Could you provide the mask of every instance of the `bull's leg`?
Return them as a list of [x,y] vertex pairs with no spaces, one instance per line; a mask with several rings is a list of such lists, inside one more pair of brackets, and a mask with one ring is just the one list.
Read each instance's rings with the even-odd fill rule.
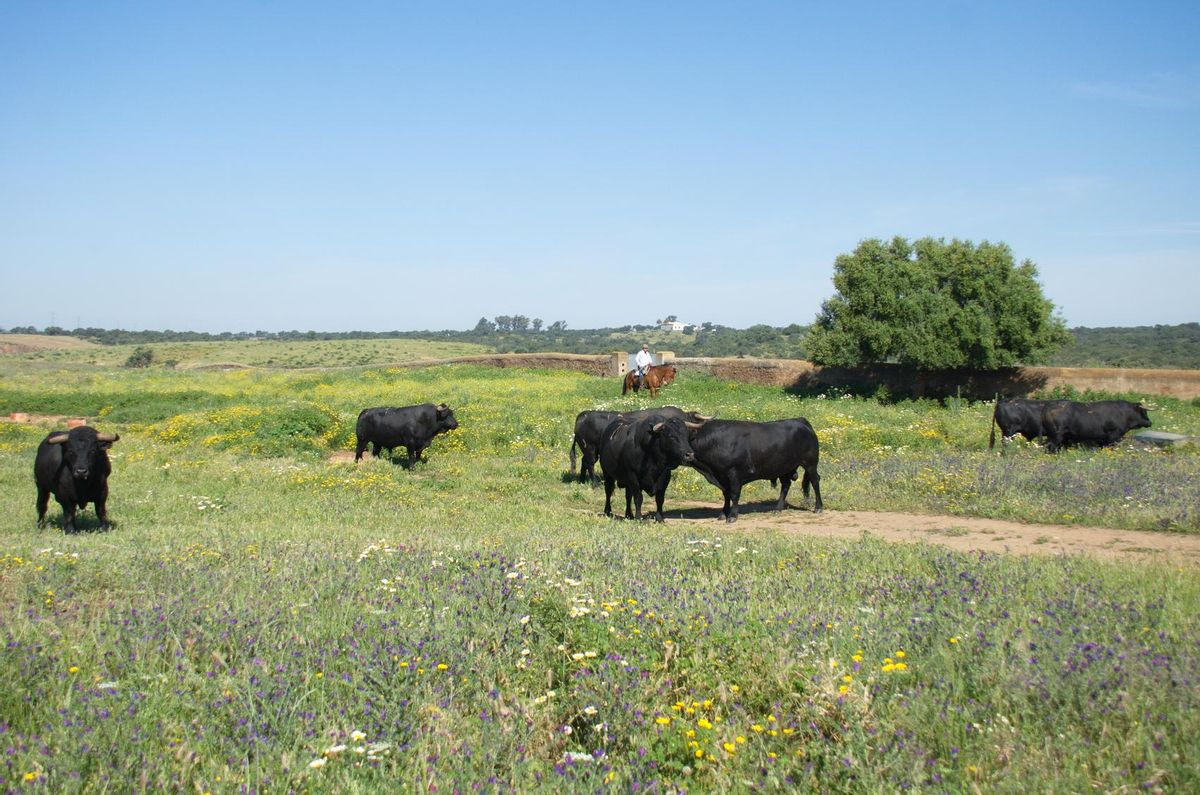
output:
[[786,509],[787,505],[786,499],[789,491],[791,482],[798,476],[795,470],[783,476],[780,480],[780,493],[775,508],[776,512]]
[[65,501],[60,498],[58,501],[63,511],[63,518],[64,532],[72,535],[75,531],[75,517],[77,508],[74,501]]
[[665,521],[663,509],[665,498],[665,494],[671,478],[671,473],[668,469],[667,471],[656,486],[654,497],[655,495],[656,509],[655,520],[660,523]]
[[612,515],[611,500],[613,492],[615,488],[615,480],[606,474],[604,478],[605,490],[605,500],[604,515],[611,517]]
[[101,528],[105,529],[109,527],[109,523],[107,519],[106,504],[108,493],[107,486],[105,483],[96,495],[94,502],[95,511]]
[[[634,486],[632,487],[626,486],[626,511],[625,515],[627,519],[641,520],[642,494],[640,486]],[[636,508],[636,512],[631,510],[631,502]]]
[[820,476],[815,465],[810,468],[805,468],[805,472],[804,479],[805,485],[811,484],[815,498],[814,512],[819,513],[823,512],[823,504],[820,491]]
[[372,455],[376,458],[380,457],[383,448],[381,444],[375,441],[372,445]]
[[740,496],[742,489],[742,483],[735,478],[730,484],[729,493],[729,500],[730,506],[726,516],[726,521],[731,524],[738,519]]
[[50,490],[38,487],[37,508],[37,527],[44,527],[46,523],[45,518],[49,500]]

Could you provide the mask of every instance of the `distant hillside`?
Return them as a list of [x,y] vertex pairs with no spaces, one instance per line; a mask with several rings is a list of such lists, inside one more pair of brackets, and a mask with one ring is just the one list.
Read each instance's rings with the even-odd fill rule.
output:
[[[789,359],[806,359],[807,326],[774,327],[761,324],[742,330],[706,323],[669,333],[651,325],[569,331],[561,321],[548,328],[502,329],[483,320],[472,330],[364,332],[265,331],[212,334],[196,332],[48,328],[40,336],[34,327],[0,330],[0,352],[38,357],[91,356],[96,362],[121,363],[129,354],[123,346],[155,345],[155,361],[175,360],[182,364],[206,352],[202,360],[216,355],[200,343],[220,343],[222,359],[260,366],[329,366],[329,358],[343,364],[363,364],[411,359],[420,351],[418,358],[488,352],[606,354],[615,351],[636,351],[644,341],[655,351],[671,351],[680,357],[747,357]],[[1200,322],[1169,326],[1089,328],[1084,326],[1070,330],[1075,342],[1043,364],[1065,367],[1110,367],[1200,370]],[[330,352],[313,361],[319,343],[373,341],[369,346],[327,346]],[[410,350],[396,343],[403,340],[434,344]],[[281,351],[272,345],[292,346]]]
[[1200,369],[1200,322],[1171,326],[1116,327],[1098,328],[1081,327],[1070,330],[1076,344],[1062,350],[1047,363],[1052,366],[1071,367],[1103,367]]
[[65,350],[74,351],[100,348],[97,343],[68,336],[51,336],[35,334],[7,333],[0,336],[0,353],[7,354],[37,353],[41,352]]

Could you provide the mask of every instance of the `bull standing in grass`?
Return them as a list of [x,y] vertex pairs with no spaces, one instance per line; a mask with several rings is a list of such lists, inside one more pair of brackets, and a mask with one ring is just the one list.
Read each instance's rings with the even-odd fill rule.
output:
[[51,432],[39,445],[35,459],[34,474],[38,492],[37,503],[38,527],[44,526],[49,497],[52,493],[63,510],[64,531],[68,534],[75,533],[75,518],[77,509],[83,509],[92,501],[101,528],[108,528],[106,505],[108,493],[107,479],[112,469],[106,452],[120,437],[116,434],[100,434],[93,428],[82,426],[66,431]]

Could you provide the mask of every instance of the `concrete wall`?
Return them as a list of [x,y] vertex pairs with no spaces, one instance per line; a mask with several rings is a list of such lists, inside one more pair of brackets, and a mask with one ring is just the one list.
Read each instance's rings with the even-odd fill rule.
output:
[[442,364],[477,364],[503,368],[508,367],[542,369],[565,369],[605,377],[623,374],[624,370],[616,371],[616,354],[587,355],[560,353],[531,353],[517,354],[491,354],[467,356],[441,360],[428,360],[404,363],[396,366],[418,367]]

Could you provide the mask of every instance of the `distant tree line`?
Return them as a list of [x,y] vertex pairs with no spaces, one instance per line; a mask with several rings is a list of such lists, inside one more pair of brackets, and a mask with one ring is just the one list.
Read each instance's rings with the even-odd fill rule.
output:
[[[6,333],[72,336],[107,345],[145,345],[154,343],[270,340],[295,341],[370,339],[411,339],[477,343],[502,353],[558,352],[588,354],[610,353],[619,350],[634,351],[645,341],[655,350],[670,350],[682,357],[740,357],[807,359],[811,327],[794,324],[784,327],[761,325],[738,329],[707,322],[688,327],[681,333],[668,333],[651,324],[584,330],[567,330],[565,321],[556,321],[547,326],[535,318],[523,324],[521,315],[499,316],[492,320],[483,319],[471,330],[369,332],[253,331],[212,333],[179,331],[131,331],[120,329],[78,328],[69,330],[53,326],[42,329],[30,326],[9,328]],[[1200,323],[1139,327],[1076,328],[1069,330],[1073,342],[1050,357],[1046,363],[1053,366],[1200,369]]]
[[499,315],[492,319],[481,318],[471,330],[411,331],[348,331],[344,332],[290,331],[269,332],[264,330],[214,333],[166,330],[162,331],[132,331],[121,329],[77,328],[72,330],[51,326],[43,329],[30,326],[9,328],[8,333],[71,336],[106,345],[141,345],[170,342],[250,341],[257,340],[294,341],[373,339],[409,339],[476,343],[503,353],[561,352],[587,354],[609,353],[619,350],[637,350],[645,341],[655,349],[670,350],[679,356],[714,357],[805,358],[804,339],[808,328],[795,324],[784,327],[756,325],[746,329],[738,329],[709,322],[687,327],[682,333],[663,332],[654,324],[582,330],[568,330],[566,321],[558,320],[547,325],[539,318],[531,319],[522,315]]
[[1200,369],[1200,323],[1132,327],[1077,328],[1070,330],[1075,344],[1063,349],[1049,359],[1049,365],[1065,367],[1105,367],[1189,369]]

